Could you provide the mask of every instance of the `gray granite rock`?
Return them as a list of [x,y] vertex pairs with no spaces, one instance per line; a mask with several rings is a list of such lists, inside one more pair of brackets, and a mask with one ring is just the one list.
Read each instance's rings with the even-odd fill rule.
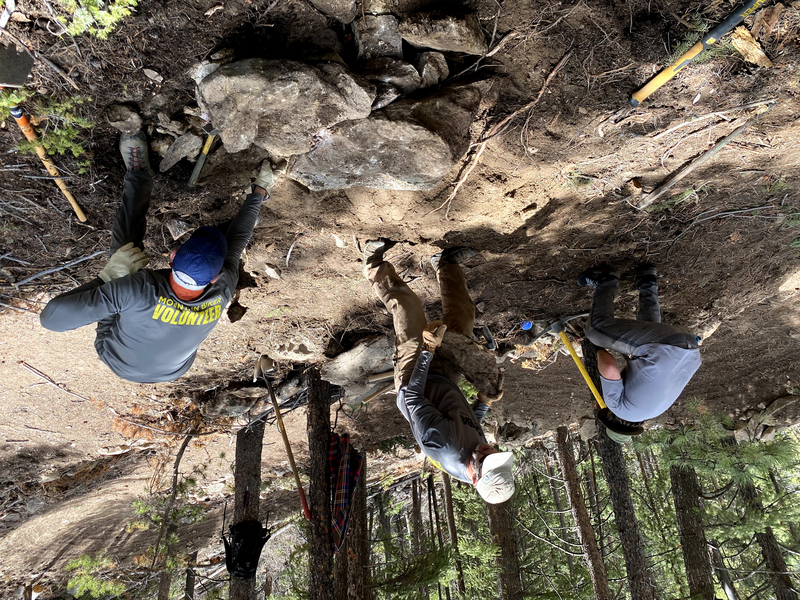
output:
[[223,66],[201,81],[198,87],[197,100],[201,109],[215,125],[228,152],[235,153],[256,145],[266,150],[272,155],[285,157],[306,152],[311,149],[313,137],[321,131],[343,121],[366,118],[369,114],[375,95],[374,86],[351,73],[341,64],[334,62],[310,65],[296,61],[282,60],[248,59]]
[[401,97],[401,92],[391,85],[378,83],[376,86],[377,92],[376,97],[373,103],[372,110],[375,111],[382,109],[397,99]]
[[121,132],[126,135],[132,135],[139,131],[143,122],[141,116],[132,108],[128,106],[119,104],[115,104],[108,107],[106,114],[107,119],[110,125]]
[[393,58],[385,57],[370,60],[365,65],[361,74],[366,79],[376,84],[384,84],[391,85],[404,95],[411,93],[420,87],[421,81],[420,75],[416,68],[407,62]]
[[469,14],[462,16],[456,16],[439,12],[420,12],[406,17],[400,22],[399,32],[403,39],[415,46],[448,52],[459,52],[468,54],[479,55],[485,54],[488,49],[484,34],[481,28],[479,20],[475,14]]
[[436,186],[468,149],[470,125],[482,97],[479,85],[466,85],[449,88],[423,100],[400,100],[374,113],[367,119],[343,122],[320,135],[313,150],[296,158],[287,175],[313,190],[341,189],[356,186],[400,190],[425,190]]
[[418,55],[414,61],[414,65],[421,78],[421,82],[420,87],[429,87],[437,85],[448,77],[449,73],[449,68],[446,60],[443,54],[439,52],[423,52]]
[[353,26],[359,59],[368,60],[381,57],[403,58],[402,39],[398,31],[399,21],[392,15],[367,15],[355,21]]
[[324,13],[335,18],[341,22],[347,24],[353,21],[357,13],[357,4],[355,0],[308,0],[312,5],[319,10]]
[[192,160],[196,159],[199,154],[203,144],[202,138],[192,133],[187,133],[177,138],[171,145],[159,166],[160,172],[164,172],[173,166],[183,158],[187,158]]

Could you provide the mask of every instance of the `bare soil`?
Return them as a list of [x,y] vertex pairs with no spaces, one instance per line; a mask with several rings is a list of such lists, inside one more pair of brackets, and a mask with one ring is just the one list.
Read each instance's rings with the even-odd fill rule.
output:
[[[320,363],[365,333],[391,332],[391,321],[362,278],[358,242],[380,235],[407,241],[390,255],[435,319],[442,309],[428,258],[444,245],[469,244],[479,252],[465,268],[480,319],[500,340],[513,343],[522,319],[551,319],[588,310],[591,296],[574,282],[584,268],[608,259],[624,272],[619,311],[634,312],[632,273],[645,260],[658,264],[664,320],[704,331],[703,366],[663,421],[682,417],[690,400],[699,398],[710,411],[738,414],[797,389],[800,366],[800,249],[800,126],[798,120],[800,7],[788,3],[771,37],[761,44],[775,66],[758,69],[733,52],[687,68],[637,109],[629,108],[627,96],[668,63],[667,50],[688,33],[677,19],[697,13],[708,23],[720,22],[731,5],[676,1],[538,5],[512,0],[474,3],[493,45],[510,31],[518,33],[476,72],[493,79],[493,90],[473,128],[474,140],[490,124],[534,99],[556,63],[571,50],[571,58],[549,85],[538,105],[492,141],[450,206],[437,211],[462,173],[458,170],[429,192],[394,192],[361,188],[314,194],[286,179],[276,185],[248,250],[237,308],[213,330],[188,375],[171,384],[141,385],[117,380],[95,356],[91,327],[58,335],[40,328],[36,314],[50,297],[90,278],[102,268],[102,256],[13,290],[13,282],[108,247],[124,166],[117,151],[117,132],[104,123],[103,110],[119,100],[136,105],[150,125],[160,112],[177,119],[195,100],[187,69],[219,49],[233,48],[238,56],[301,57],[328,25],[347,42],[347,32],[301,1],[232,0],[208,17],[203,14],[215,1],[177,3],[144,2],[109,39],[54,37],[44,27],[45,9],[24,0],[17,5],[30,21],[10,23],[8,30],[62,67],[90,100],[86,111],[97,123],[86,142],[92,161],[89,173],[67,180],[90,220],[79,224],[50,181],[22,177],[45,174],[34,157],[13,151],[22,136],[10,119],[0,129],[0,276],[0,302],[33,312],[0,308],[0,557],[0,575],[9,589],[19,582],[59,579],[67,560],[106,546],[123,560],[143,550],[146,536],[124,532],[134,497],[167,484],[151,480],[179,439],[129,425],[117,417],[174,432],[185,431],[198,393],[248,378],[260,353],[275,355],[290,342],[312,349],[305,363]],[[192,165],[184,161],[157,177],[145,247],[155,268],[166,266],[171,242],[163,221],[174,217],[196,226],[220,222],[232,216],[263,155],[214,151],[200,188],[186,189]],[[569,357],[561,356],[541,371],[507,363],[505,397],[493,407],[492,430],[511,444],[590,414],[589,394]],[[230,423],[220,419],[187,453],[182,470],[207,467],[201,495],[210,519],[192,536],[208,555],[220,554],[215,532],[232,477]],[[413,451],[379,452],[379,442],[411,433],[387,394],[353,419],[339,411],[337,427],[351,432],[357,447],[372,449],[370,472],[401,474],[421,463]],[[625,201],[635,177],[647,192],[751,117],[754,110],[737,110],[691,123],[692,118],[779,96],[783,101],[649,211],[638,211]],[[276,482],[267,496],[281,519],[296,511],[280,435],[267,431],[263,461],[265,477]],[[30,89],[65,98],[75,91],[44,64],[36,64]],[[304,411],[286,417],[299,464],[307,458]],[[85,400],[71,395],[22,367],[21,360]],[[263,266],[268,262],[281,266],[283,280],[270,279]],[[76,172],[74,160],[57,160],[64,172]],[[143,74],[146,67],[165,79],[158,85]]]

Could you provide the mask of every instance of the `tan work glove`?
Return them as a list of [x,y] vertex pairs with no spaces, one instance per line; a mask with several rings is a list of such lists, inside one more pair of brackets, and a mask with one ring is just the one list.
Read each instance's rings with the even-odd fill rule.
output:
[[132,241],[120,248],[113,254],[104,268],[98,275],[105,283],[125,276],[134,274],[149,264],[149,259],[145,253],[139,248],[134,246]]
[[269,192],[274,186],[279,176],[286,172],[288,164],[286,160],[282,159],[272,163],[269,159],[265,159],[262,163],[257,177],[253,185],[263,188]]
[[434,354],[436,350],[441,345],[447,326],[441,323],[441,321],[437,321],[428,323],[423,331],[423,343],[424,349]]

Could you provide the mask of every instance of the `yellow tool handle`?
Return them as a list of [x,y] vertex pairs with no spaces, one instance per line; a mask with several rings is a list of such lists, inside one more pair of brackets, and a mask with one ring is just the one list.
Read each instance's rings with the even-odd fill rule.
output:
[[673,77],[703,51],[705,47],[702,40],[694,45],[671,65],[663,70],[643,87],[632,94],[630,102],[635,108],[645,99]]
[[[45,149],[39,144],[37,144],[35,150],[41,161],[51,176],[55,177],[55,183],[69,202],[78,218],[81,222],[85,222],[87,218],[84,212],[78,204],[74,197],[68,190],[64,181],[60,179],[61,175],[57,168],[47,155]],[[39,138],[25,115],[18,117],[12,114],[27,139],[32,142],[38,142]]]
[[601,395],[591,379],[582,362],[568,338],[565,331],[559,331],[559,337],[567,348],[587,384],[599,405],[601,409],[608,408],[607,407]]
[[207,155],[209,152],[215,138],[215,135],[209,135],[206,140],[203,147],[202,152],[203,155]]

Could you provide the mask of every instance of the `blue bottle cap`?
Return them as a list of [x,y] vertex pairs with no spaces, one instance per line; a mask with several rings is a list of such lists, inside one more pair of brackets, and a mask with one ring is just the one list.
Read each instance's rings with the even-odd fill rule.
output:
[[522,330],[527,331],[531,329],[532,327],[532,322],[530,321],[522,321],[521,326]]

